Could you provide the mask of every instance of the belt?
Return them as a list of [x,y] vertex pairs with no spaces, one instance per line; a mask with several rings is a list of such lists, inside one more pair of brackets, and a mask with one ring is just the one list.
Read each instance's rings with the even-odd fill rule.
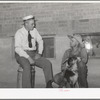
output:
[[30,52],[36,52],[38,50],[25,50],[23,51]]

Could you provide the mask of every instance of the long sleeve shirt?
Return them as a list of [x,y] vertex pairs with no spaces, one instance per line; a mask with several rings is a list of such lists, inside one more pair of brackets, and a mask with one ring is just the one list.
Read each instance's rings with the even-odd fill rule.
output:
[[19,56],[27,58],[30,56],[24,51],[28,50],[31,51],[32,50],[36,50],[36,41],[38,44],[38,53],[41,54],[42,54],[43,50],[43,42],[42,38],[38,32],[36,28],[35,28],[31,31],[30,32],[30,33],[32,37],[31,41],[32,43],[32,48],[29,47],[28,42],[28,32],[25,28],[24,26],[16,32],[15,37],[15,51]]
[[61,66],[62,70],[65,66],[66,68],[66,60],[70,57],[75,56],[80,57],[82,62],[85,64],[87,64],[88,60],[88,57],[87,52],[85,48],[82,48],[78,51],[73,53],[72,49],[70,49],[66,50],[63,56],[61,64]]

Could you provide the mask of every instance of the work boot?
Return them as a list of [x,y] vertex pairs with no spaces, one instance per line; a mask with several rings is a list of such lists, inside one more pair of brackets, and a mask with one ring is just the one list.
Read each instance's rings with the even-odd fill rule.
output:
[[52,81],[51,80],[47,82],[46,87],[47,88],[53,88],[52,85]]

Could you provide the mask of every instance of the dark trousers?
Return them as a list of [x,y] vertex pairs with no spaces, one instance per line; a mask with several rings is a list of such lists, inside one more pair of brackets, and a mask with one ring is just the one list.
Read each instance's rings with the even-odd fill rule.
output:
[[[22,87],[25,88],[31,88],[31,72],[30,74],[31,70],[30,72],[31,69],[30,62],[28,61],[29,60],[24,57],[20,57],[17,53],[15,53],[15,57],[17,61],[21,66],[23,68],[22,79]],[[41,58],[35,60],[35,65],[38,67],[43,69],[44,74],[46,82],[46,83],[50,80],[52,80],[53,76],[52,65],[50,61],[45,58],[41,57]],[[26,51],[33,60],[36,54],[36,52],[34,51]]]
[[81,62],[78,64],[78,72],[79,78],[78,79],[79,83],[79,87],[82,88],[88,88],[87,76],[88,70],[86,64],[85,64]]

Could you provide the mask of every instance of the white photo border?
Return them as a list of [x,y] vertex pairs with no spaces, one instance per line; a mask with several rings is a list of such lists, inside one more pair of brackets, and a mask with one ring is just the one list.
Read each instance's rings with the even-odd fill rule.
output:
[[[62,88],[54,89],[44,89],[46,88],[42,89],[44,88],[40,89],[42,88],[35,89],[37,88],[27,89],[21,89],[17,88],[19,89],[6,88],[2,89],[1,87],[0,92],[0,99],[100,99],[100,88],[92,88],[84,89],[86,88],[80,89],[81,88],[77,89]],[[0,1],[0,3],[100,3],[100,1]]]

